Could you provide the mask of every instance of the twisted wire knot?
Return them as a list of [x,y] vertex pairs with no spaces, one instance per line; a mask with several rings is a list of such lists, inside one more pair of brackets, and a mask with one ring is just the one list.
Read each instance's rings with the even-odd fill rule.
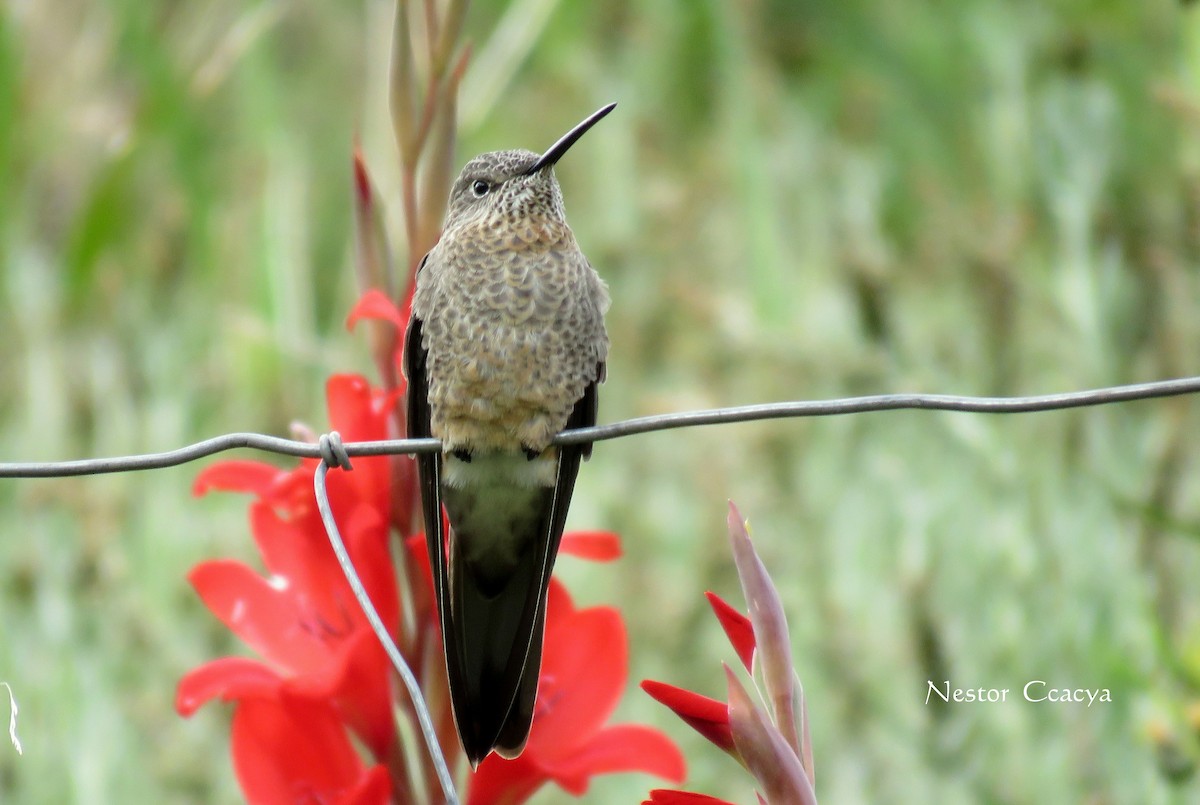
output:
[[347,471],[353,470],[351,461],[340,435],[336,430],[320,435],[318,442],[318,447],[322,460],[331,468],[340,468]]

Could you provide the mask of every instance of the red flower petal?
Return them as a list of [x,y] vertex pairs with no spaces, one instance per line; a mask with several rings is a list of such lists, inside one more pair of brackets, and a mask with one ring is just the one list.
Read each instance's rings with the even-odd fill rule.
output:
[[[251,527],[267,570],[286,587],[294,601],[297,619],[320,623],[306,623],[305,628],[320,627],[322,639],[345,635],[366,621],[336,560],[323,526],[315,512],[301,520],[283,520],[274,509],[262,502],[251,505]],[[399,603],[388,544],[386,524],[370,506],[359,505],[335,515],[344,543],[369,595],[387,625],[393,628],[398,621]]]
[[679,749],[662,733],[652,728],[634,725],[619,725],[596,732],[567,757],[558,761],[551,767],[544,767],[533,752],[528,751],[511,762],[493,754],[485,759],[471,779],[468,792],[467,805],[517,805],[527,800],[551,779],[571,795],[580,796],[587,791],[591,775],[624,772],[645,772],[679,783],[685,776],[685,761]]
[[586,792],[590,775],[623,772],[642,772],[655,775],[676,783],[682,782],[686,774],[686,763],[680,750],[660,731],[642,725],[618,725],[600,730],[555,768],[555,781],[569,793],[579,796]]
[[[386,521],[379,521],[375,512],[361,506],[357,513],[360,517],[351,518],[342,534],[354,567],[363,585],[382,620],[393,634],[399,623],[400,601],[390,548]],[[348,603],[353,607],[356,620],[367,627],[367,620],[356,600]],[[322,538],[329,550],[328,561],[337,564],[326,534],[322,533]],[[353,595],[342,571],[337,567],[347,594]]]
[[336,805],[391,805],[391,782],[386,767],[382,765],[375,765],[367,770],[355,786],[336,801]]
[[[331,429],[337,431],[345,442],[384,440],[390,437],[389,424],[398,400],[397,393],[384,393],[371,387],[367,380],[359,375],[333,375],[326,382],[327,403]],[[355,457],[352,472],[332,472],[328,477],[331,502],[335,502],[343,487],[359,502],[365,503],[377,511],[386,523],[390,518],[390,458],[386,456]],[[335,514],[339,507],[334,505]]]
[[564,534],[561,541],[559,550],[560,554],[568,555],[599,562],[605,562],[615,560],[622,555],[620,539],[615,533],[603,531],[577,531]]
[[478,767],[469,780],[466,801],[468,805],[519,805],[534,795],[551,778],[538,766],[528,750],[511,761],[494,754],[487,756]]
[[192,488],[193,495],[199,497],[212,490],[240,492],[246,492],[262,496],[266,495],[277,480],[288,473],[268,463],[246,460],[229,460],[218,462],[205,468],[197,475]]
[[245,697],[270,695],[282,683],[279,675],[259,661],[241,657],[226,657],[209,662],[187,673],[178,683],[176,695],[176,710],[180,715],[188,717],[209,700],[218,696],[227,701]]
[[337,654],[321,673],[306,674],[289,680],[284,685],[286,690],[310,699],[330,701],[334,704],[343,721],[355,731],[377,758],[385,758],[395,737],[390,682],[391,665],[374,632],[364,627],[349,639],[342,641]]
[[642,805],[736,805],[728,801],[707,795],[684,791],[660,789],[650,791],[650,798],[643,801]]
[[753,674],[753,663],[756,645],[753,625],[749,618],[738,611],[714,593],[706,592],[705,594],[715,614],[748,673]]
[[242,701],[235,712],[232,729],[232,747],[235,771],[247,801],[262,805],[292,805],[297,802],[355,803],[359,805],[382,805],[388,801],[390,785],[383,767],[365,768],[332,707],[325,703],[283,697],[276,699],[251,699]]
[[302,518],[286,518],[274,507],[263,500],[251,505],[249,512],[250,526],[258,551],[269,574],[288,581],[293,590],[303,590],[325,586],[337,577],[319,560],[324,552],[321,545],[319,519],[314,512]]
[[247,566],[233,560],[216,560],[197,564],[187,577],[207,607],[247,644],[271,663],[298,672],[318,667],[330,651],[320,640],[319,632],[306,627],[299,617],[286,581],[268,582]]
[[575,611],[565,588],[555,581],[550,586],[541,678],[533,728],[527,750],[538,756],[544,766],[566,755],[589,735],[599,729],[615,709],[626,680],[628,660],[626,634],[619,612],[612,607],[596,607]]
[[392,322],[402,334],[407,327],[407,320],[398,307],[380,290],[372,288],[364,292],[348,314],[346,321],[347,330],[352,330],[361,319],[372,319]]
[[668,707],[690,726],[711,742],[726,752],[733,753],[735,749],[729,721],[729,709],[726,703],[691,691],[653,680],[644,680],[641,684],[642,689],[653,698]]
[[329,377],[326,383],[327,405],[331,427],[339,431],[344,440],[351,441],[382,439],[387,437],[388,421],[396,402],[395,395],[372,387],[367,379],[357,374],[337,374]]

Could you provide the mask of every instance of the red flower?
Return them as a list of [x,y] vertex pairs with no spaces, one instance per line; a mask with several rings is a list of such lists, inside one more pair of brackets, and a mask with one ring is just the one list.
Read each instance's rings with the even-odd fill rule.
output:
[[[739,757],[735,746],[730,724],[729,705],[725,702],[655,680],[644,680],[641,684],[642,689],[653,698],[668,707],[686,723],[719,748],[735,757]],[[751,670],[756,646],[753,629],[750,620],[714,593],[708,591],[706,595],[715,614],[747,670]]]
[[[771,801],[817,805],[813,785],[813,766],[807,726],[807,711],[792,668],[786,621],[779,596],[749,537],[747,525],[731,501],[727,525],[739,576],[751,613],[748,618],[711,592],[706,594],[714,612],[748,673],[753,673],[756,653],[760,648],[757,637],[762,636],[763,675],[774,720],[752,700],[733,672],[726,665],[728,704],[654,680],[643,681],[642,688],[654,698],[672,709],[680,718],[733,757],[754,776]],[[662,790],[653,792],[648,803],[688,803],[721,802],[698,794]],[[760,793],[759,802],[767,801]]]
[[686,723],[725,752],[736,754],[729,718],[729,708],[727,703],[664,683],[652,680],[644,680],[641,684],[642,689],[653,698],[668,707]]
[[620,557],[622,553],[619,538],[611,532],[595,531],[566,532],[560,541],[559,555],[569,555],[598,562],[612,561]]
[[[408,698],[393,689],[390,663],[360,610],[335,559],[316,506],[312,487],[317,460],[306,460],[290,472],[254,461],[220,462],[200,473],[194,487],[198,495],[214,489],[252,493],[249,521],[266,573],[229,559],[197,564],[188,577],[207,607],[260,656],[217,658],[187,674],[178,685],[176,709],[186,717],[213,697],[235,702],[232,748],[235,770],[244,793],[250,802],[324,802],[370,805],[406,798],[415,785],[398,759],[395,717]],[[517,805],[551,780],[573,795],[585,793],[593,774],[643,770],[678,782],[684,775],[683,757],[661,732],[634,725],[605,727],[627,680],[626,630],[616,609],[604,607],[576,610],[562,585],[551,582],[539,697],[529,744],[519,760],[489,757],[470,780],[469,805]],[[329,473],[327,486],[331,506],[354,565],[390,632],[399,632],[401,606],[387,540],[400,478],[388,457],[354,458],[354,471]],[[409,581],[410,625],[401,646],[435,706],[434,721],[445,724],[449,717],[441,670],[426,652],[436,645],[436,622],[424,539],[418,535],[405,541],[404,564]],[[331,425],[347,442],[386,439],[397,394],[376,391],[358,376],[336,376],[327,385]],[[619,538],[607,531],[564,534],[560,552],[604,562],[621,556]],[[363,302],[358,314],[378,307],[378,300]],[[456,747],[447,747],[452,764]]]
[[382,765],[366,767],[348,737],[336,711],[325,702],[281,695],[243,699],[235,710],[232,729],[232,749],[237,775],[247,801],[257,805],[307,803],[336,803],[340,805],[384,805],[390,801],[391,787],[386,768]]
[[[199,496],[214,490],[252,493],[290,521],[302,521],[324,533],[317,510],[312,481],[319,459],[303,459],[297,468],[284,470],[263,462],[240,460],[218,462],[203,470],[193,483],[193,493]],[[331,429],[338,431],[345,442],[390,439],[389,420],[399,398],[395,392],[386,393],[371,387],[364,377],[357,375],[334,375],[326,382],[326,395]],[[339,524],[358,507],[373,511],[385,524],[390,521],[391,505],[390,470],[388,456],[355,457],[352,472],[329,473],[327,483],[330,502]]]
[[374,288],[366,290],[348,314],[345,324],[348,330],[353,330],[361,320],[373,320],[387,323],[395,327],[390,340],[391,360],[398,391],[402,395],[408,386],[402,371],[403,359],[403,342],[411,314],[412,300],[415,289],[415,282],[409,285],[404,301],[398,306],[383,292]]
[[[377,759],[386,757],[395,739],[388,663],[333,556],[315,504],[311,478],[318,462],[309,459],[289,473],[254,461],[221,462],[201,472],[194,487],[198,495],[212,489],[243,491],[258,495],[250,510],[251,528],[268,575],[263,576],[240,562],[229,560],[202,562],[188,576],[206,606],[264,659],[224,658],[197,668],[182,679],[177,690],[177,711],[186,716],[214,696],[240,702],[235,718],[234,763],[245,791],[264,752],[245,754],[239,747],[259,747],[262,742],[238,741],[239,724],[281,723],[302,708],[323,708],[353,730]],[[399,603],[388,546],[389,480],[387,458],[356,459],[354,473],[331,473],[328,486],[331,505],[353,561],[384,622],[394,630],[399,621]],[[334,376],[327,385],[331,424],[349,440],[386,439],[391,396],[375,391],[359,376]],[[263,714],[257,721],[242,712]],[[293,768],[285,762],[278,769]]]
[[411,298],[407,299],[403,306],[398,306],[380,290],[372,288],[364,292],[349,313],[345,322],[347,329],[352,330],[360,320],[368,319],[391,322],[399,333],[404,333],[407,328],[409,316],[411,312]]
[[684,791],[661,789],[655,789],[650,792],[650,798],[643,801],[642,805],[735,805],[727,801],[707,795]]
[[531,734],[523,755],[511,762],[493,754],[484,760],[470,781],[467,805],[518,805],[551,780],[575,797],[587,791],[590,777],[598,774],[639,770],[681,782],[685,772],[684,759],[676,746],[660,731],[637,725],[602,726],[614,710],[626,682],[628,661],[626,633],[618,611],[610,607],[575,609],[565,588],[553,581],[549,593],[542,673]]
[[756,648],[756,638],[751,620],[714,593],[710,591],[705,594],[714,613],[748,673],[753,673],[753,664]]
[[350,805],[370,805],[389,802],[391,786],[385,767],[377,764],[368,770],[347,735],[343,715],[327,693],[295,683],[303,678],[285,679],[257,660],[232,657],[210,662],[187,675],[178,688],[177,707],[182,715],[190,715],[197,707],[216,696],[237,702],[233,720],[231,746],[236,776],[249,803],[329,802]]

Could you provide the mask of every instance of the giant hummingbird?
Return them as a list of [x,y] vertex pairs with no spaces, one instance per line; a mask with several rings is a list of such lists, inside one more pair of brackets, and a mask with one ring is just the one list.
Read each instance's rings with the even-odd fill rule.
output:
[[439,438],[442,451],[417,455],[425,526],[454,716],[467,757],[475,766],[493,750],[505,757],[519,756],[528,738],[538,686],[548,586],[581,460],[590,456],[591,444],[555,446],[552,439],[562,430],[594,425],[597,412],[597,385],[604,380],[609,340],[602,320],[610,302],[606,287],[581,251],[568,224],[554,165],[589,128],[612,110],[613,103],[592,114],[540,155],[524,150],[491,151],[469,161],[452,186],[442,236],[419,267],[403,361],[408,381],[408,436]]

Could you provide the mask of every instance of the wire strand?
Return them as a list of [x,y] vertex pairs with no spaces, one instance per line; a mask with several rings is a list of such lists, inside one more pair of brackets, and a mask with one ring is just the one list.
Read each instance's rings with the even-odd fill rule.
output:
[[401,679],[411,699],[421,732],[448,805],[460,805],[457,793],[434,727],[427,703],[424,698],[419,684],[380,617],[352,563],[333,516],[326,489],[326,474],[330,467],[340,467],[347,472],[351,469],[339,435],[334,431],[322,437],[322,443],[327,449],[314,474],[314,490],[321,519],[339,564],[362,611]]
[[[374,607],[353,566],[332,515],[326,489],[326,474],[331,466],[350,471],[350,457],[435,452],[442,448],[438,439],[410,439],[343,443],[336,431],[323,435],[317,443],[290,440],[256,433],[234,433],[215,437],[172,451],[129,456],[52,462],[0,462],[0,478],[64,477],[173,467],[231,449],[248,448],[294,457],[320,459],[314,478],[314,491],[322,520],[338,561],[363,612],[409,693],[420,728],[448,805],[458,805],[459,800],[427,706],[418,683]],[[642,417],[601,426],[563,431],[552,441],[560,445],[602,441],[670,429],[773,419],[827,416],[909,409],[999,414],[1049,411],[1200,393],[1200,376],[1180,379],[1056,394],[1009,398],[913,394],[879,395],[819,401],[798,401],[731,407]],[[15,702],[11,714],[15,721]]]
[[[565,431],[556,436],[552,443],[562,445],[604,441],[647,433],[681,428],[775,419],[829,416],[912,409],[995,414],[1043,412],[1200,393],[1200,377],[1185,378],[1064,393],[1018,397],[978,397],[931,394],[887,394],[818,401],[793,401],[692,411],[642,417],[599,426]],[[176,466],[232,449],[247,448],[293,457],[322,458],[321,445],[253,433],[229,433],[171,451],[130,456],[47,462],[0,462],[0,478],[62,477],[155,469]],[[436,452],[442,448],[438,439],[402,439],[344,443],[346,454],[351,457]]]

